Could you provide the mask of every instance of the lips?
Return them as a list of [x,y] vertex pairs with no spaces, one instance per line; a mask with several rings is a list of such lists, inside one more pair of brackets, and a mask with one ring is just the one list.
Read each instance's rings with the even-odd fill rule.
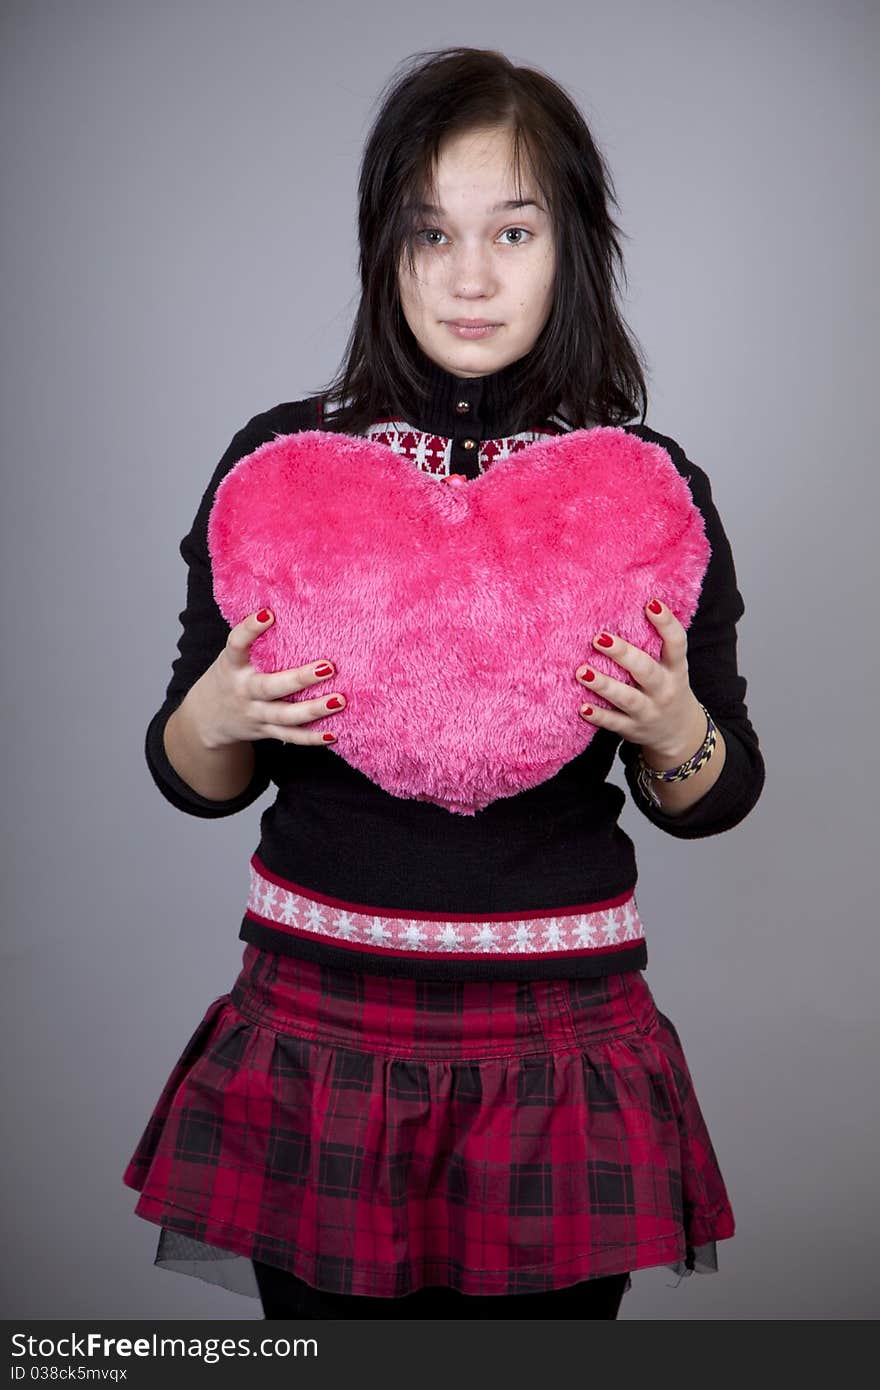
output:
[[444,323],[457,338],[463,340],[485,340],[491,337],[501,325],[491,324],[476,325],[470,324],[466,325],[450,322]]

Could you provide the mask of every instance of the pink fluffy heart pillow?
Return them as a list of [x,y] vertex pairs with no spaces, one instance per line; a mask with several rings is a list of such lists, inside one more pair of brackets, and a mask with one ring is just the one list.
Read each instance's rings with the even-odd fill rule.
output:
[[[473,814],[493,801],[543,783],[590,743],[597,729],[577,714],[587,695],[573,673],[586,660],[598,670],[630,682],[627,672],[592,646],[593,634],[605,628],[660,658],[661,641],[642,608],[654,594],[688,627],[696,608],[710,552],[702,516],[667,451],[618,427],[600,426],[533,443],[494,462],[484,474],[455,488],[379,442],[315,429],[278,436],[236,463],[218,486],[207,526],[216,601],[231,627],[265,603],[276,620],[251,646],[251,661],[261,671],[285,670],[328,657],[338,669],[329,686],[346,694],[346,710],[311,723],[310,728],[336,732],[339,742],[328,747],[391,794],[435,803],[455,813]],[[312,699],[328,686],[318,682],[289,699]]]

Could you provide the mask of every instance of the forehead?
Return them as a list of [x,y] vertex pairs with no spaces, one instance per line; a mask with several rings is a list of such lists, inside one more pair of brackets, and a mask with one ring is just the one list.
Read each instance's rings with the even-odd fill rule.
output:
[[520,145],[519,180],[515,166],[513,132],[506,128],[488,128],[456,133],[443,141],[423,187],[415,193],[418,209],[425,211],[443,211],[445,201],[480,198],[480,204],[475,210],[490,215],[529,205],[540,208],[541,204],[527,150]]
[[512,160],[515,142],[513,127],[500,125],[473,128],[448,132],[441,137],[438,148],[438,159],[447,162],[460,159],[503,160]]

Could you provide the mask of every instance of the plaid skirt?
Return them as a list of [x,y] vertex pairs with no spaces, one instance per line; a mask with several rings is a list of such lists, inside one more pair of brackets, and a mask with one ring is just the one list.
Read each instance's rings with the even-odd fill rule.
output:
[[254,1259],[284,1269],[313,1288],[338,1294],[396,1298],[433,1285],[486,1296],[537,1293],[651,1266],[666,1265],[679,1275],[717,1270],[716,1241],[734,1235],[733,1213],[676,1028],[659,1010],[641,970],[583,979],[434,982],[330,967],[248,946],[232,991],[211,1002],[164,1087],[122,1179],[140,1194],[134,1213],[161,1227],[155,1262],[257,1298]]

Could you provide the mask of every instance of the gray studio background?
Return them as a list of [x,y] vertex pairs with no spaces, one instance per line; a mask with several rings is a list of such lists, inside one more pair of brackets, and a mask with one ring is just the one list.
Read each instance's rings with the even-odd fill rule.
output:
[[675,437],[711,477],[746,603],[739,657],[767,764],[767,786],[755,811],[731,833],[687,843],[659,833],[628,804],[622,823],[636,841],[653,994],[679,1029],[737,1217],[737,1236],[719,1244],[720,1273],[681,1281],[661,1267],[637,1272],[620,1316],[656,1319],[877,1317],[877,914],[872,892],[877,796],[876,561],[877,189],[867,151],[876,120],[877,8],[868,3],[544,2],[531,14],[506,4],[296,3],[19,3],[2,12],[3,289],[5,913],[2,952],[4,1225],[3,1315],[9,1318],[260,1318],[258,1302],[152,1266],[158,1229],[131,1214],[136,1198],[120,1177],[168,1073],[209,1003],[232,985],[244,950],[237,933],[266,796],[241,815],[212,823],[176,812],[154,788],[142,756],[143,734],[169,679],[186,583],[177,545],[232,434],[254,413],[319,388],[339,362],[356,296],[355,191],[358,160],[376,95],[398,61],[414,51],[460,43],[495,47],[558,78],[578,101],[610,161],[621,205],[629,286],[623,310],[651,361],[649,424]]

